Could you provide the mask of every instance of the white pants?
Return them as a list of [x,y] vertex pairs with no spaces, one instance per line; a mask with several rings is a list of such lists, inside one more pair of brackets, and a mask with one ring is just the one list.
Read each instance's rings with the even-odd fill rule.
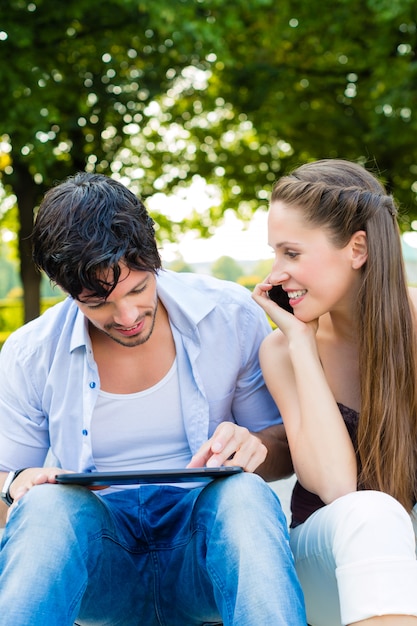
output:
[[305,595],[308,623],[312,626],[342,626],[379,615],[417,615],[417,562],[416,558],[417,504],[411,517],[395,499],[383,493],[374,491],[359,491],[342,497],[317,511],[304,523],[291,531],[291,545],[295,558],[297,572]]

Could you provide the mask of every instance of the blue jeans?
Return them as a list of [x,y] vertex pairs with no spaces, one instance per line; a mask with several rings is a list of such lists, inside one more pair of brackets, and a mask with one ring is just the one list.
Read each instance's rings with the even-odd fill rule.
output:
[[177,487],[148,485],[100,497],[83,487],[46,484],[32,488],[19,502],[8,523],[2,540],[0,556],[0,613],[2,626],[71,626],[75,622],[84,626],[197,626],[222,623],[226,626],[306,626],[304,603],[289,546],[286,520],[277,497],[267,484],[256,475],[246,473],[212,482],[206,486],[188,490]]

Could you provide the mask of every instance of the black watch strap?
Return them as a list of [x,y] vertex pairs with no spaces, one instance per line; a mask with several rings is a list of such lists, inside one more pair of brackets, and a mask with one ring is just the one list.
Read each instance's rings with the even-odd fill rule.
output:
[[3,488],[2,488],[0,496],[2,501],[6,503],[10,507],[13,503],[13,499],[10,494],[10,487],[12,483],[21,472],[28,468],[24,468],[9,472],[4,482]]

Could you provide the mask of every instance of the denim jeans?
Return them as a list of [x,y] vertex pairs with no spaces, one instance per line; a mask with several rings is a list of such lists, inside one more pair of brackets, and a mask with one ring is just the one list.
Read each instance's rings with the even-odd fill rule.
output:
[[290,550],[286,521],[277,497],[267,484],[256,475],[244,473],[189,490],[171,486],[146,485],[101,497],[83,487],[48,484],[34,487],[19,501],[6,527],[0,554],[0,613],[2,626],[71,626],[75,622],[84,626],[197,626],[222,623],[227,626],[306,626],[304,603]]

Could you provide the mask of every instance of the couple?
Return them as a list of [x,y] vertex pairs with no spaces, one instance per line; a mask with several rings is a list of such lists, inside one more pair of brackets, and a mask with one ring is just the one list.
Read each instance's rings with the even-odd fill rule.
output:
[[[175,274],[162,270],[152,223],[142,203],[121,184],[101,175],[78,174],[49,191],[41,204],[33,233],[34,260],[70,297],[12,335],[0,354],[0,467],[6,526],[0,553],[0,612],[3,626],[97,624],[189,626],[207,624],[242,626],[305,625],[304,592],[308,624],[319,626],[356,623],[411,625],[417,623],[417,568],[410,512],[415,504],[416,426],[414,312],[406,287],[394,204],[373,176],[355,164],[330,160],[304,166],[275,185],[271,202],[268,238],[276,256],[268,282],[257,286],[252,299],[241,287],[206,277]],[[83,471],[233,465],[244,467],[245,473],[193,488],[151,485],[98,492],[55,484],[55,475],[64,471]],[[298,480],[294,493],[290,550],[285,517],[276,496],[264,481],[288,475],[292,469],[280,408]],[[267,294],[273,284],[281,284],[290,296],[294,316],[277,306]],[[280,328],[271,333],[262,307]],[[49,448],[56,466],[43,468]],[[389,294],[380,298],[384,282],[389,284]],[[383,336],[389,321],[394,336]],[[259,345],[263,377],[258,362]]]

